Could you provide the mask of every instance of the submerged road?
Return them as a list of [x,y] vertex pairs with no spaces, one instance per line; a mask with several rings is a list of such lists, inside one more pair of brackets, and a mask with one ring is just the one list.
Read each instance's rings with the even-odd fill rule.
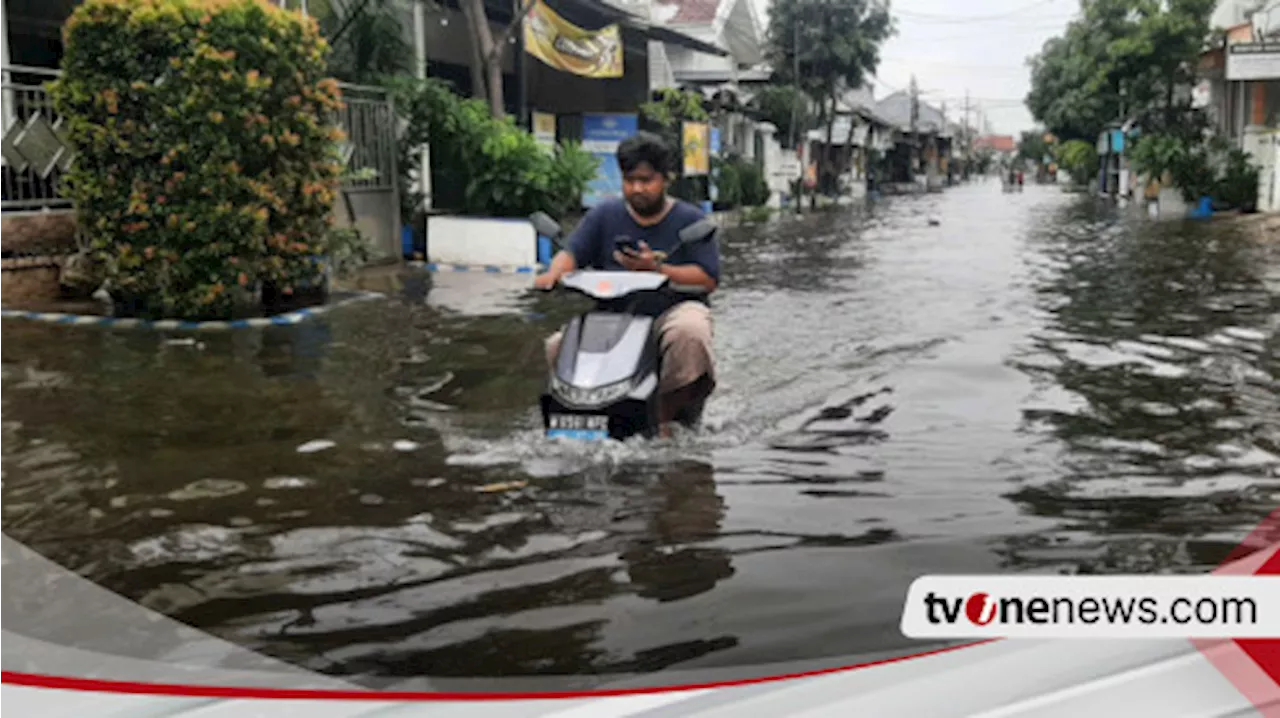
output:
[[705,432],[661,444],[558,446],[537,436],[536,398],[542,384],[541,339],[581,304],[524,292],[528,277],[409,274],[394,298],[344,307],[308,324],[167,343],[151,334],[5,322],[3,352],[4,532],[115,592],[216,635],[316,670],[365,678],[626,672],[903,653],[919,648],[897,628],[907,585],[920,573],[1021,572],[1206,572],[1280,502],[1280,250],[1221,223],[1152,223],[1051,187],[1004,195],[994,182],[776,225],[734,229],[725,240],[725,278],[714,305],[721,388],[709,404]]

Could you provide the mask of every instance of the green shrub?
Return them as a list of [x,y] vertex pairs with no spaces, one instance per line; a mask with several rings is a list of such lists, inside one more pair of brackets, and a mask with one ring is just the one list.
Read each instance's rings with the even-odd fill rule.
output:
[[752,207],[766,204],[769,199],[770,191],[762,168],[754,162],[745,162],[739,174],[740,190],[743,204]]
[[485,101],[460,98],[443,81],[398,78],[390,82],[396,96],[397,109],[409,125],[400,142],[404,211],[407,220],[421,203],[421,194],[408,192],[409,170],[418,168],[417,151],[424,141],[430,145],[433,204],[436,208],[451,209],[469,215],[497,217],[525,217],[538,210],[560,217],[577,208],[584,190],[595,175],[598,161],[577,144],[565,142],[550,152],[529,133],[516,126],[511,119],[494,120]]
[[1260,169],[1249,161],[1249,156],[1243,151],[1237,148],[1232,148],[1227,153],[1224,163],[1223,171],[1215,189],[1214,197],[1231,207],[1250,212],[1256,211]]
[[742,204],[741,190],[740,165],[731,157],[713,157],[711,166],[718,176],[716,180],[717,196],[715,205],[724,209],[736,208]]
[[723,208],[729,208],[757,206],[767,203],[769,196],[769,190],[762,170],[758,164],[735,153],[731,153],[721,158],[713,158],[713,164],[719,171],[717,205]]
[[319,257],[324,257],[340,168],[336,148],[343,135],[327,119],[340,105],[337,83],[324,77],[327,47],[312,21],[259,0],[88,0],[75,9],[65,28],[63,75],[49,88],[76,154],[64,188],[77,207],[79,228],[115,299],[138,315],[151,317],[222,318],[256,310],[255,289],[266,284],[288,295],[295,284],[315,279]]
[[1061,167],[1067,170],[1076,184],[1086,185],[1097,175],[1100,168],[1100,164],[1095,146],[1082,140],[1069,140],[1056,148],[1056,158]]
[[1153,134],[1142,137],[1135,146],[1132,157],[1134,169],[1141,173],[1161,177],[1167,173],[1185,201],[1193,202],[1206,195],[1231,207],[1252,211],[1256,205],[1259,169],[1251,164],[1246,154],[1221,136],[1194,142],[1178,136]]

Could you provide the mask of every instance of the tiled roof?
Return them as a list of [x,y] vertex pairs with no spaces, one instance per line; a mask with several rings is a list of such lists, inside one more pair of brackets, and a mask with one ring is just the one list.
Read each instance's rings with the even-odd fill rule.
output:
[[716,15],[721,0],[671,0],[661,4],[673,6],[677,8],[675,15],[668,21],[677,24],[702,24],[714,22]]
[[988,147],[997,152],[1012,152],[1016,150],[1016,141],[1012,136],[1004,135],[987,135],[975,139],[974,144],[979,147]]

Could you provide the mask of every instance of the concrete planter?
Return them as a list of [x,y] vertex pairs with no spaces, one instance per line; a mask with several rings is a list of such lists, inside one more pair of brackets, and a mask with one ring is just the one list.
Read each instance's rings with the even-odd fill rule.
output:
[[525,218],[491,218],[442,215],[427,217],[426,253],[428,262],[440,264],[507,267],[529,267],[538,264],[538,236],[531,223]]

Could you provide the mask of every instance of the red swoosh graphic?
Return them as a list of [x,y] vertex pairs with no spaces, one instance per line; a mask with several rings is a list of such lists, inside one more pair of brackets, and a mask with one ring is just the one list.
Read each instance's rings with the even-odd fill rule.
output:
[[434,692],[274,688],[154,683],[44,675],[13,671],[0,671],[0,683],[40,688],[124,694],[239,699],[377,701],[485,701],[588,698],[648,694],[750,685],[832,674],[946,653],[992,642],[1000,639],[989,639],[854,665],[738,680],[683,685],[574,691],[524,692]]

